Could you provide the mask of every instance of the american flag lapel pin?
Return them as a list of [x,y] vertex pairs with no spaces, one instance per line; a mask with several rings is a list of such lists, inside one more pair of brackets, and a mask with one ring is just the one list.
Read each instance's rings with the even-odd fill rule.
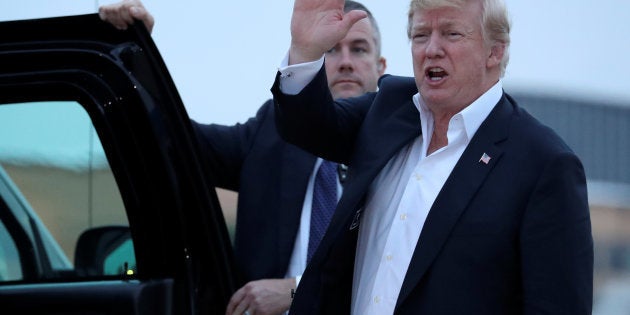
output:
[[489,155],[484,152],[479,161],[480,162],[482,162],[487,165],[489,162],[491,158]]

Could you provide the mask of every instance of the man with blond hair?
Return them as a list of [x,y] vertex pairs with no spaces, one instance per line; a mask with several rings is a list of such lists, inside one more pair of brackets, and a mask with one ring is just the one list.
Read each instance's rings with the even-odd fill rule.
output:
[[591,314],[593,267],[593,245],[584,171],[581,162],[561,138],[526,112],[503,90],[501,80],[507,64],[510,26],[503,0],[411,0],[408,18],[414,78],[387,76],[380,80],[379,91],[358,98],[333,101],[326,87],[326,74],[322,69],[324,51],[366,14],[359,11],[342,12],[344,0],[295,0],[291,28],[292,37],[288,57],[280,68],[273,86],[279,129],[286,140],[328,159],[348,164],[350,168],[344,192],[328,230],[303,276],[290,311],[294,314],[352,314],[356,315],[411,314]]

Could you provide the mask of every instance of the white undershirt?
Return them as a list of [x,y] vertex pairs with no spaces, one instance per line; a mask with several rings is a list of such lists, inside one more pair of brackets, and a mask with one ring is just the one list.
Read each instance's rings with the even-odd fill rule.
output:
[[[451,118],[447,131],[448,145],[426,156],[433,131],[433,116],[424,103],[419,94],[413,95],[413,101],[419,110],[422,129],[422,135],[394,155],[375,179],[367,192],[365,208],[359,229],[352,294],[352,315],[373,315],[392,314],[406,273],[427,215],[438,194],[472,137],[502,96],[502,84],[500,80],[476,101]],[[281,76],[280,87],[285,94],[296,94],[309,83],[323,65],[323,58],[310,64],[286,66],[285,62],[280,67]]]

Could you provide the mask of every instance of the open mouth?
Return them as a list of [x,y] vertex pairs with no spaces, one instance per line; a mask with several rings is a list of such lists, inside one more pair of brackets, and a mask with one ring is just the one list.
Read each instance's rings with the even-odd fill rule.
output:
[[449,74],[443,69],[438,67],[434,67],[426,70],[425,75],[430,81],[437,81],[441,80],[447,76]]

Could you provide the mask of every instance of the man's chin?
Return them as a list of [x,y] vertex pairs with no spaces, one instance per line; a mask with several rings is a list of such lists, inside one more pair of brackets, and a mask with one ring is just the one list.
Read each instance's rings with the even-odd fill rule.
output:
[[334,99],[355,97],[363,94],[365,93],[361,90],[357,88],[352,88],[354,89],[334,89],[332,93]]

